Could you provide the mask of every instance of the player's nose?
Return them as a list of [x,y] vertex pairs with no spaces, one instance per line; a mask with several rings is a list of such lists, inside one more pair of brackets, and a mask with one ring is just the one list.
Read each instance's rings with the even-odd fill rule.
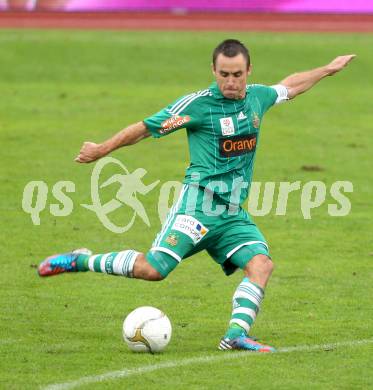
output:
[[229,76],[226,80],[226,85],[228,86],[232,86],[233,82],[233,81]]

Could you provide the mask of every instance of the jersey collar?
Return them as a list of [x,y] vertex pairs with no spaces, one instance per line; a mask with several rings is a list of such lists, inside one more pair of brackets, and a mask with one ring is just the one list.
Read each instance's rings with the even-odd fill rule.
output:
[[[214,82],[209,86],[209,90],[213,93],[211,94],[218,100],[226,99],[224,96],[221,92],[216,82]],[[244,99],[241,100],[243,100],[246,98],[249,92],[249,87],[247,84],[246,91],[246,95]],[[231,99],[227,99],[228,100],[233,100]]]
[[216,82],[213,82],[209,87],[210,90],[215,98],[219,100],[224,99],[226,98],[222,95],[222,94]]

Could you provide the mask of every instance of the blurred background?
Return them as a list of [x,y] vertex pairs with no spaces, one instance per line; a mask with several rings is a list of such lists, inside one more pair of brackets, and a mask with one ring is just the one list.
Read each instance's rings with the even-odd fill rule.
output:
[[285,12],[340,13],[373,13],[373,1],[369,0],[297,0],[238,0],[234,1],[226,0],[211,1],[207,0],[179,0],[177,1],[167,0],[69,0],[0,0],[0,10],[26,10],[71,11],[165,11],[182,12],[205,11],[234,12]]
[[[268,390],[289,389],[371,389],[373,381],[372,359],[373,297],[373,136],[373,0],[264,0],[238,1],[177,0],[0,0],[0,89],[1,93],[0,116],[0,219],[2,226],[0,237],[0,389],[70,388],[68,381],[125,368],[141,374],[96,384],[86,384],[85,389],[241,389],[248,380],[248,368],[255,367],[255,376],[250,385]],[[78,165],[73,160],[84,141],[101,142],[127,125],[149,116],[179,97],[206,88],[212,81],[211,52],[221,40],[236,37],[249,47],[254,67],[248,83],[275,84],[291,73],[322,66],[340,54],[357,53],[357,57],[346,70],[321,82],[316,88],[289,103],[274,107],[264,121],[253,181],[277,184],[272,208],[254,217],[269,243],[276,268],[253,334],[275,346],[282,347],[342,343],[346,348],[284,354],[266,358],[252,356],[224,362],[216,347],[230,317],[232,292],[242,279],[240,272],[227,279],[205,252],[182,263],[166,280],[156,285],[93,274],[38,278],[35,267],[48,255],[86,246],[96,253],[133,248],[145,252],[161,227],[158,211],[160,188],[139,197],[146,210],[151,228],[138,218],[126,234],[115,234],[104,227],[95,214],[81,205],[91,203],[91,175],[94,165]],[[184,131],[179,131],[158,141],[148,138],[134,147],[117,150],[112,154],[132,172],[141,167],[148,171],[144,183],[181,181],[190,157]],[[123,344],[121,332],[124,316],[138,306],[157,306],[170,316],[173,324],[173,339],[167,352],[161,356],[133,355]],[[301,190],[290,193],[285,215],[277,215],[276,203],[281,183],[325,183],[325,202],[312,210],[312,219],[304,219],[301,209]],[[43,182],[46,190],[38,225],[34,225],[29,213],[22,209],[24,189],[32,181]],[[338,206],[330,188],[339,180],[353,183],[353,192],[345,195],[351,201],[352,211],[344,217],[331,217],[329,207]],[[75,182],[75,191],[64,194],[73,202],[71,212],[65,212],[61,200],[54,195],[55,186],[62,182]],[[200,365],[176,367],[154,373],[141,370],[144,365],[170,363],[196,357]],[[108,216],[118,226],[125,226],[132,219],[132,210],[125,205]],[[99,194],[104,204],[115,198],[118,190],[114,183]],[[106,180],[118,170],[113,164],[103,173]],[[209,363],[200,357],[220,355]],[[263,189],[257,206],[262,211]],[[67,382],[67,387],[48,385]]]

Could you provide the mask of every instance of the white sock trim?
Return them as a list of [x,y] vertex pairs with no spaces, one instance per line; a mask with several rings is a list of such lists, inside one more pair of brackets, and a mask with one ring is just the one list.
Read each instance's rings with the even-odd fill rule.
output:
[[258,308],[260,306],[261,302],[261,300],[258,300],[256,297],[249,293],[241,290],[237,289],[233,297],[233,300],[240,298],[243,298],[248,300],[255,304]]
[[119,252],[116,256],[113,262],[113,274],[126,276],[128,277],[132,277],[133,273],[133,268],[139,252],[132,250],[124,250],[126,251]]
[[122,275],[122,264],[123,258],[125,258],[127,250],[122,252],[119,252],[116,256],[113,262],[113,274],[120,275]]
[[92,255],[94,256],[90,256],[88,262],[88,266],[90,271],[94,272],[94,263],[95,259],[100,255]]
[[133,251],[133,253],[128,263],[127,268],[127,275],[125,276],[132,277],[133,277],[133,268],[136,260],[139,253],[140,252]]
[[107,257],[111,254],[109,252],[108,254],[104,254],[101,259],[100,262],[100,268],[102,273],[106,273],[106,270],[105,265]]
[[250,308],[240,307],[233,310],[232,315],[239,314],[244,314],[250,316],[254,321],[256,318],[256,312]]
[[258,298],[262,299],[264,295],[262,291],[254,284],[249,281],[250,282],[244,281],[242,282],[241,282],[240,286],[251,289],[258,297]]

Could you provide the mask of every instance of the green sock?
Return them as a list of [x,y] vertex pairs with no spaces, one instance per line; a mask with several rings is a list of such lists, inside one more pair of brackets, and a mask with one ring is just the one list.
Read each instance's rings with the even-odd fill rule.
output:
[[77,258],[76,262],[78,271],[89,271],[111,274],[116,275],[120,275],[128,277],[133,277],[133,272],[134,264],[139,253],[133,250],[127,250],[119,252],[114,252],[103,254],[98,254],[90,256],[85,254],[80,254]]
[[233,299],[233,303],[232,314],[228,330],[224,338],[233,338],[238,337],[243,333],[248,335],[251,328],[255,320],[260,307],[261,302],[264,297],[264,291],[257,285],[251,282],[248,278],[244,278],[236,290]]
[[77,267],[78,271],[82,272],[89,271],[88,262],[90,255],[80,254],[77,259]]
[[245,329],[237,324],[233,323],[229,326],[229,327],[224,337],[225,338],[226,338],[232,339],[240,336],[244,333],[245,335],[246,333]]

